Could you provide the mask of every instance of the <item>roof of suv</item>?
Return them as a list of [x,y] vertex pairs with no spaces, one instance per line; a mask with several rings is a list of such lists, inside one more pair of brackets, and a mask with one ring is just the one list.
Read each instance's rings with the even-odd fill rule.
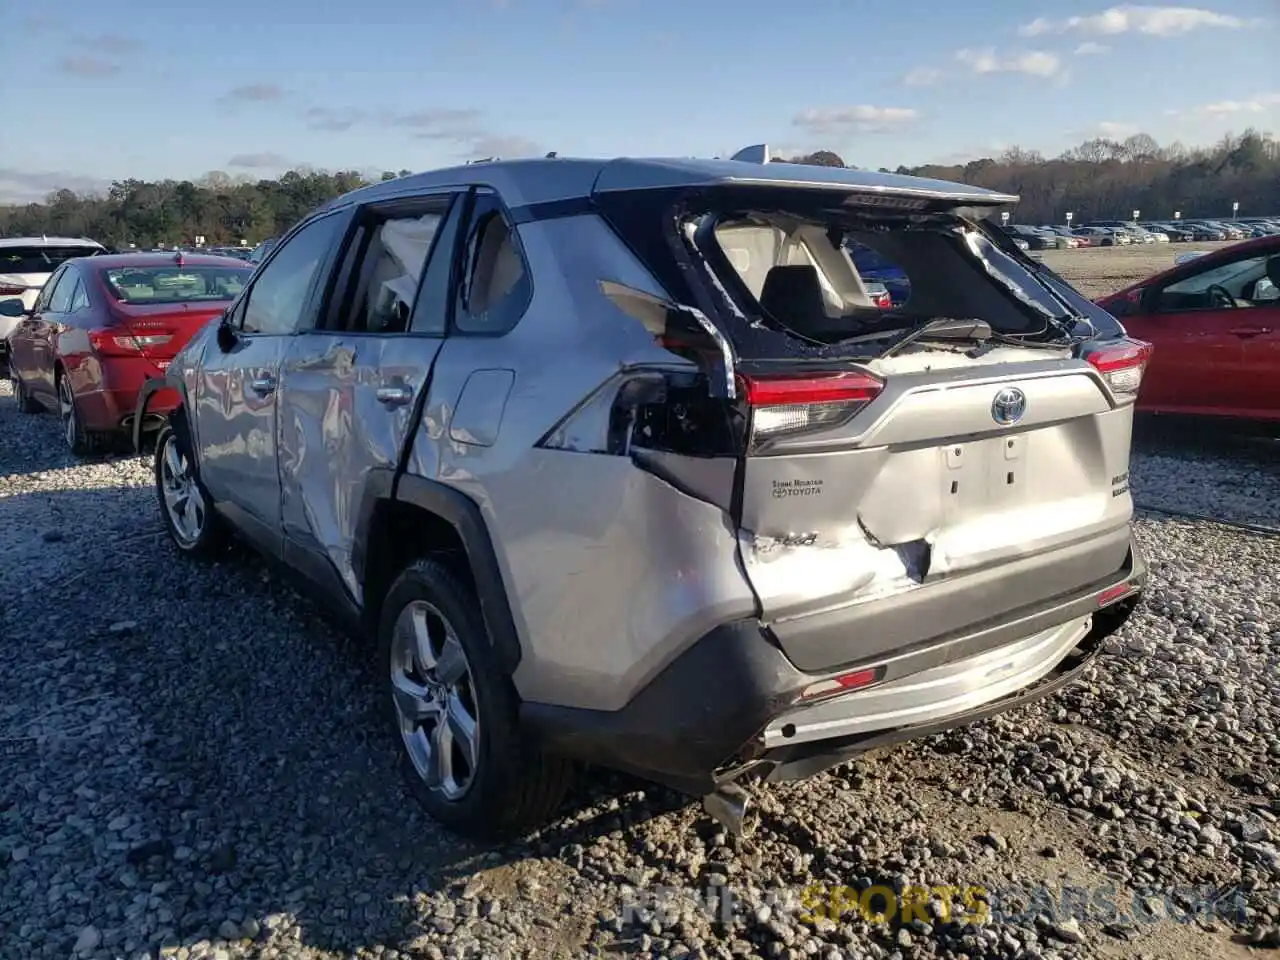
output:
[[688,158],[632,158],[600,159],[544,158],[501,161],[485,161],[412,175],[363,187],[330,202],[325,208],[398,196],[425,189],[459,185],[489,185],[499,190],[510,202],[521,205],[585,198],[596,192],[744,184],[846,189],[852,191],[954,201],[977,206],[1001,206],[1017,202],[1016,196],[953,182],[843,168],[813,166],[782,162],[756,163],[739,160],[712,160]]

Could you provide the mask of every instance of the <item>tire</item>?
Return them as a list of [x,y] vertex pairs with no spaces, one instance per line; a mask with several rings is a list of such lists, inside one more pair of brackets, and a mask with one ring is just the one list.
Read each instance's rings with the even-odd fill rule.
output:
[[[383,605],[379,629],[380,665],[391,723],[401,746],[401,763],[411,793],[433,819],[456,833],[478,841],[505,841],[541,826],[552,818],[568,790],[573,768],[570,761],[548,755],[522,735],[518,722],[518,697],[509,679],[498,670],[475,592],[439,558],[424,558],[411,563],[392,584]],[[466,729],[466,723],[445,724],[445,716],[472,718],[476,732],[472,745],[473,766],[465,762],[467,752],[462,737],[450,737],[441,753],[441,740],[431,734],[439,730]],[[437,776],[438,786],[428,782],[431,772],[442,774],[441,756],[449,756],[449,775]],[[430,645],[430,665],[416,652],[424,639]]]
[[102,452],[109,447],[113,438],[109,435],[86,429],[67,375],[63,373],[57,376],[56,382],[59,410],[63,423],[64,439],[72,453],[78,457],[88,457]]
[[223,553],[229,541],[223,520],[212,507],[213,502],[200,480],[197,469],[187,453],[181,449],[178,436],[171,425],[165,425],[156,437],[153,460],[154,481],[162,520],[170,539],[180,552],[201,559],[211,559]]
[[26,414],[35,414],[40,412],[44,409],[31,395],[19,377],[11,371],[11,378],[14,384],[15,399],[19,412]]

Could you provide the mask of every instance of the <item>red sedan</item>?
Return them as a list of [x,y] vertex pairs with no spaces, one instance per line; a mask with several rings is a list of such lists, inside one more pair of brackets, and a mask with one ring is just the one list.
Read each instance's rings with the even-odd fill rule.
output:
[[[29,311],[17,300],[0,302],[0,311],[22,317],[10,340],[10,372],[21,411],[58,410],[64,419],[66,441],[76,455],[87,455],[113,445],[130,426],[139,389],[147,378],[159,376],[168,363],[202,326],[221,314],[246,283],[254,266],[232,258],[178,253],[110,255],[68,260],[51,276]],[[166,391],[155,395],[147,410],[158,420],[179,402],[175,393]]]
[[1153,413],[1219,417],[1280,424],[1280,237],[1270,236],[1240,243],[1189,260],[1109,296],[1098,299],[1097,303],[1120,320],[1130,335],[1153,344],[1154,353],[1145,370],[1136,409]]

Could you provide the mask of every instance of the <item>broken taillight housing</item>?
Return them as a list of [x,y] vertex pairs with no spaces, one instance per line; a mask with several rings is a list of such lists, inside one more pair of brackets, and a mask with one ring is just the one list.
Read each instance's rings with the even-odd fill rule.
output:
[[753,447],[761,443],[823,430],[846,422],[881,393],[884,383],[870,374],[859,371],[789,374],[764,376],[740,375],[742,394],[751,411],[751,436]]
[[1085,357],[1100,373],[1114,392],[1123,395],[1134,395],[1139,391],[1145,367],[1154,352],[1151,343],[1130,339],[1126,339],[1090,352]]
[[891,294],[886,290],[871,293],[871,300],[876,307],[883,309],[888,309],[892,307],[892,301]]

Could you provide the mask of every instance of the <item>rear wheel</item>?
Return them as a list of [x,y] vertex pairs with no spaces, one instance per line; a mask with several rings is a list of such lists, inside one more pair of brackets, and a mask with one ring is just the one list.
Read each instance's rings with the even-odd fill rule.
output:
[[33,398],[23,382],[15,373],[10,372],[14,385],[16,403],[19,411],[28,414],[39,413],[44,408]]
[[59,409],[64,428],[64,438],[71,452],[77,456],[88,456],[100,452],[108,446],[112,438],[108,435],[95,431],[88,430],[85,426],[72,389],[69,377],[64,373],[57,378],[57,390]]
[[402,762],[411,792],[434,820],[461,834],[484,840],[500,840],[540,826],[552,817],[565,795],[573,767],[568,761],[547,755],[521,735],[517,718],[517,697],[509,679],[498,670],[474,590],[439,559],[422,559],[410,564],[393,584],[384,603],[379,633],[392,721],[402,747]]
[[212,503],[199,479],[197,470],[191,458],[183,448],[172,426],[166,425],[157,436],[154,455],[154,476],[163,522],[170,537],[179,550],[190,555],[207,558],[218,554],[226,544],[227,538],[221,519],[212,508]]

